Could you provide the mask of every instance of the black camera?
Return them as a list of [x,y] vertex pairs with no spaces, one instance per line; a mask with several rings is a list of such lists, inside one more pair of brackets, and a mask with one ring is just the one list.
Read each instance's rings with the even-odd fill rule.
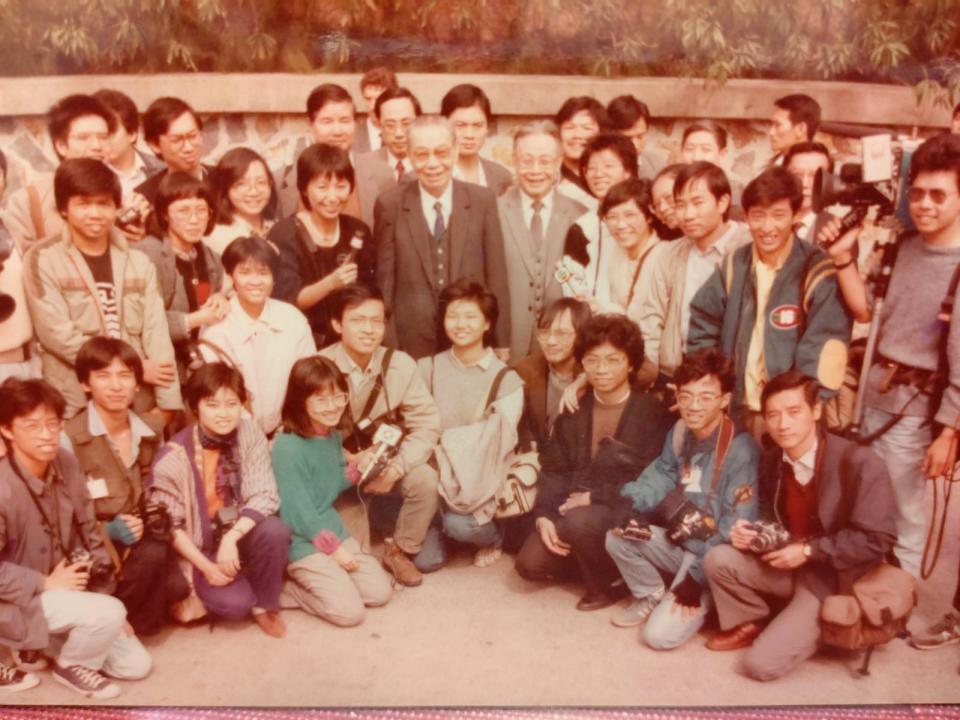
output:
[[172,522],[166,504],[155,502],[143,501],[140,513],[144,526],[144,531],[145,535],[155,540],[166,542],[170,540],[172,528]]
[[116,585],[115,570],[111,563],[97,560],[85,548],[76,548],[67,555],[67,565],[87,565],[89,576],[86,591],[111,594]]
[[778,550],[789,544],[791,539],[790,534],[780,523],[773,521],[763,521],[759,520],[746,525],[747,529],[754,531],[757,535],[749,542],[749,550],[759,554]]
[[666,538],[675,545],[681,545],[689,539],[696,539],[705,541],[711,537],[716,530],[716,521],[710,514],[705,512],[686,497],[685,493],[679,488],[675,488],[663,500],[657,510],[657,514],[666,529]]
[[115,223],[118,227],[123,227],[140,223],[143,218],[141,211],[137,206],[129,206],[118,211],[116,216]]
[[637,542],[644,542],[649,541],[652,537],[652,532],[649,525],[643,524],[636,520],[630,520],[620,527],[620,537],[626,540]]
[[231,505],[220,508],[217,512],[213,519],[213,539],[214,549],[218,549],[225,534],[235,525],[239,518],[239,512],[235,506]]

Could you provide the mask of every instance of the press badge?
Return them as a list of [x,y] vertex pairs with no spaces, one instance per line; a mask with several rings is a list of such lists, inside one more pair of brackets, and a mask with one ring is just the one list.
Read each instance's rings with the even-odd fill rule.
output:
[[101,478],[88,478],[87,483],[88,490],[92,499],[96,500],[108,497],[108,489],[105,479]]
[[694,466],[685,471],[681,479],[681,482],[684,487],[684,492],[697,493],[702,492],[701,484],[702,472],[702,468]]

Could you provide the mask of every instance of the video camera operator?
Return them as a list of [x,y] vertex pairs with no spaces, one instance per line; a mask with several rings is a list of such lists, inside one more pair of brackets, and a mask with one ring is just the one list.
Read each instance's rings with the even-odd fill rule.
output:
[[[946,326],[939,318],[942,302],[955,294],[960,250],[960,137],[946,134],[929,139],[914,152],[909,169],[908,209],[917,232],[900,237],[892,250],[883,254],[889,280],[878,324],[876,352],[863,390],[865,410],[861,432],[887,464],[895,493],[897,509],[897,541],[895,553],[903,569],[918,577],[925,538],[924,478],[934,478],[952,469],[951,451],[955,428],[947,425],[935,433],[934,420],[941,400],[937,389],[946,371],[943,360]],[[857,321],[868,322],[872,320],[875,296],[863,281],[856,266],[854,250],[860,231],[859,227],[840,236],[840,220],[832,220],[817,237],[820,244],[831,243],[827,251],[835,266],[842,297]]]
[[100,336],[87,341],[80,349],[75,366],[77,377],[89,397],[88,406],[65,424],[65,431],[87,480],[87,486],[95,507],[95,513],[112,545],[111,552],[121,564],[116,596],[126,605],[130,624],[139,635],[155,634],[161,630],[167,618],[167,607],[187,597],[191,590],[177,568],[177,558],[169,543],[171,531],[169,516],[164,506],[149,502],[147,487],[152,462],[163,443],[163,423],[152,414],[138,415],[131,408],[143,375],[142,362],[134,349],[122,340]]

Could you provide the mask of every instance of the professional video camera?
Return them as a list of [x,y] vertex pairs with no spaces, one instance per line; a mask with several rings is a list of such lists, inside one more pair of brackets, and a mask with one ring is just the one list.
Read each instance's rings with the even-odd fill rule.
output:
[[[14,246],[12,238],[6,232],[0,231],[0,274],[2,274],[6,260],[9,258],[14,250]],[[9,294],[0,292],[0,322],[4,322],[12,316],[16,308],[16,300]]]

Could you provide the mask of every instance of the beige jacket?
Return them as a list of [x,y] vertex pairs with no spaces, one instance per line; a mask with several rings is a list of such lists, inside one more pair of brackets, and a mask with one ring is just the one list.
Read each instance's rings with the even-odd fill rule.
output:
[[41,239],[61,232],[64,226],[63,220],[56,206],[54,191],[54,173],[46,173],[35,176],[26,186],[21,188],[9,197],[3,220],[7,229],[23,252]]
[[[85,393],[76,378],[73,366],[80,348],[90,338],[104,334],[104,320],[90,269],[79,250],[72,243],[69,229],[65,227],[60,234],[48,237],[32,246],[24,258],[24,282],[29,310],[41,348],[43,377],[61,391],[68,403],[67,416],[71,417],[86,405]],[[122,336],[145,360],[176,363],[154,265],[142,251],[129,248],[126,240],[118,230],[111,228],[111,258]],[[163,409],[176,410],[182,407],[179,384],[176,380],[169,388],[155,387],[156,405]]]

